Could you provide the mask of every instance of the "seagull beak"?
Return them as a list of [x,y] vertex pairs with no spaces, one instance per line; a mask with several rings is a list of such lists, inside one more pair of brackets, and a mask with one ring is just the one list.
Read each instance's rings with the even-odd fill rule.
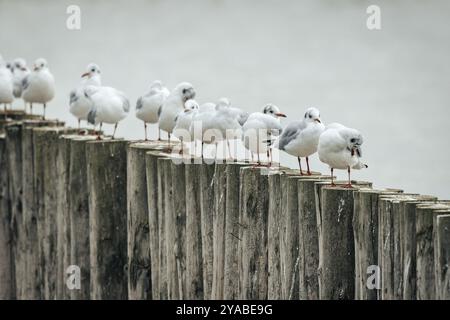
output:
[[37,71],[38,69],[37,65],[36,67],[35,65],[33,68],[34,71]]
[[278,117],[284,117],[285,119],[286,115],[282,113],[276,113],[274,114]]
[[23,70],[21,71],[27,71],[27,69],[23,67],[19,69]]
[[80,77],[86,77],[90,75],[90,74],[91,73],[87,72],[81,75],[83,76]]
[[313,120],[316,121],[314,122],[321,123],[321,120],[317,118],[318,119]]

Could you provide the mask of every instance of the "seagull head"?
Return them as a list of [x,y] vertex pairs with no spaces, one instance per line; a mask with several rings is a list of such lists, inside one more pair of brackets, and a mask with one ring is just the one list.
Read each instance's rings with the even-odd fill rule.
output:
[[321,122],[320,115],[320,111],[317,109],[312,107],[307,109],[305,114],[304,117],[305,121],[310,122],[322,123]]
[[187,113],[189,113],[199,109],[199,105],[198,104],[195,100],[191,99],[190,99],[185,102],[185,108],[184,112]]
[[160,80],[157,80],[153,81],[150,85],[150,90],[157,89],[162,89],[162,82]]
[[266,105],[263,110],[263,113],[275,117],[273,118],[286,117],[286,115],[285,114],[280,112],[280,109],[275,105],[270,103]]
[[82,77],[86,77],[90,78],[94,76],[102,74],[101,73],[101,71],[98,65],[94,63],[90,63],[87,67],[86,72],[82,74]]
[[48,68],[47,61],[43,58],[38,58],[34,63],[34,71],[39,71]]
[[180,97],[183,103],[183,104],[190,99],[194,99],[196,94],[196,93],[192,85],[193,84],[191,84],[187,82],[183,82],[179,84],[178,84],[174,90],[175,94],[176,94]]
[[16,58],[13,62],[13,68],[15,69],[19,69],[23,71],[27,71],[28,70],[26,66],[26,61],[22,58]]
[[347,142],[347,148],[354,156],[355,154],[359,157],[363,156],[362,155],[362,151],[361,146],[363,143],[363,139],[362,135],[358,130],[347,128],[343,133],[343,135]]

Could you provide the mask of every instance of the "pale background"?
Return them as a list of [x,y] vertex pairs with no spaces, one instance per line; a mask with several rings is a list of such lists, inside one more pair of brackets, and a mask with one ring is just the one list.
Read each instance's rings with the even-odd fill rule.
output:
[[[39,56],[46,57],[57,82],[57,95],[48,108],[49,116],[62,119],[74,126],[77,122],[68,112],[68,95],[89,62],[100,64],[104,84],[123,90],[130,98],[132,106],[153,79],[162,79],[171,89],[180,81],[186,80],[194,84],[199,102],[213,101],[225,95],[234,103],[250,111],[259,111],[266,102],[276,103],[288,116],[284,123],[302,116],[307,106],[319,107],[324,123],[339,122],[359,129],[364,135],[364,160],[369,166],[368,170],[355,172],[354,178],[373,181],[377,187],[392,187],[449,198],[450,172],[448,168],[450,157],[449,136],[450,70],[450,1],[331,1],[264,1],[221,0],[199,1],[10,1],[0,0],[0,52],[7,60],[21,55],[30,63]],[[119,127],[119,135],[134,139],[143,137],[143,129],[133,113]],[[366,29],[366,7],[374,3],[381,7],[382,28],[379,32]],[[66,28],[66,7],[71,4],[80,5],[82,13],[81,31],[71,31]],[[328,172],[315,155],[312,160],[312,169]],[[296,159],[283,154],[282,164],[296,167]],[[338,172],[338,178],[345,178],[345,172]]]

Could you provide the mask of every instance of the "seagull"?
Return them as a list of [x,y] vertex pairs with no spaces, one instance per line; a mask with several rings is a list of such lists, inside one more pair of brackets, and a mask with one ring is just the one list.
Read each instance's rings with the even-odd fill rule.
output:
[[[228,140],[241,135],[240,132],[241,126],[238,121],[234,110],[230,108],[228,99],[222,98],[215,104],[211,103],[203,104],[193,118],[193,119],[190,129],[191,136],[202,142],[201,155],[203,159],[203,149],[204,143],[214,143],[216,146],[216,152],[219,141]],[[215,108],[211,108],[213,104]]]
[[[282,131],[280,120],[279,117],[286,117],[286,115],[280,112],[280,109],[276,106],[272,104],[268,104],[264,107],[263,112],[256,112],[249,115],[247,120],[244,124],[242,128],[243,131],[242,140],[246,149],[250,150],[253,160],[253,153],[257,153],[257,165],[261,165],[259,154],[262,152],[266,152],[269,159],[271,156],[271,151],[269,146],[272,142],[272,136],[278,136]],[[269,160],[269,167],[271,164],[271,160]]]
[[190,128],[193,118],[197,113],[199,109],[198,103],[192,99],[188,99],[185,104],[185,109],[178,114],[175,119],[176,123],[175,128],[174,126],[173,132],[174,136],[181,140],[181,148],[180,153],[183,153],[183,142],[189,142],[193,139],[190,133]]
[[16,58],[13,62],[12,66],[13,74],[13,93],[15,98],[21,98],[22,94],[22,83],[24,78],[29,75],[30,72],[26,65],[26,61],[22,58]]
[[78,130],[80,130],[80,124],[81,120],[87,120],[87,116],[92,107],[92,100],[88,98],[88,97],[84,89],[88,86],[92,86],[97,87],[101,86],[101,71],[97,64],[91,62],[87,67],[86,72],[81,75],[82,79],[80,82],[79,86],[70,92],[70,99],[69,103],[70,107],[69,111],[73,115],[78,119]]
[[33,71],[27,76],[23,79],[22,84],[23,94],[22,92],[22,97],[24,101],[30,103],[31,113],[33,104],[34,103],[38,103],[43,104],[43,118],[45,119],[46,104],[53,99],[55,92],[55,83],[53,75],[50,72],[47,65],[47,60],[40,58],[35,61]]
[[[148,92],[137,100],[136,107],[136,117],[144,122],[145,137],[145,141],[147,141],[147,123],[158,123],[159,117],[161,113],[163,105],[170,93],[168,89],[162,85],[162,82],[158,80],[151,82],[150,88]],[[158,140],[160,140],[160,131],[158,128]]]
[[175,88],[169,95],[163,104],[161,113],[159,119],[159,127],[168,133],[169,145],[170,150],[171,134],[175,125],[175,119],[178,113],[184,109],[184,106],[187,100],[195,98],[195,91],[191,83],[183,82],[178,84]]
[[12,103],[14,98],[13,93],[13,77],[11,72],[9,68],[7,67],[6,63],[0,55],[0,104],[3,103],[4,105],[5,118],[6,118],[7,104],[11,104]]
[[301,157],[305,157],[307,165],[307,174],[311,176],[308,157],[316,152],[318,146],[319,138],[325,128],[321,121],[319,109],[314,108],[308,108],[302,120],[293,121],[284,129],[282,134],[276,141],[274,147],[284,151],[289,154],[297,157],[298,159],[300,174],[303,175],[301,164]]
[[87,86],[84,90],[86,96],[92,101],[92,106],[87,116],[88,122],[94,125],[100,124],[97,140],[101,140],[101,129],[103,123],[114,124],[114,129],[112,139],[114,139],[115,134],[119,121],[123,120],[128,114],[130,107],[129,101],[126,97],[125,94],[112,87],[100,86]]
[[319,158],[323,163],[328,164],[331,170],[331,182],[332,186],[335,186],[333,179],[333,169],[346,169],[348,172],[348,183],[345,187],[352,187],[351,183],[350,174],[351,169],[357,169],[368,168],[368,166],[361,162],[362,152],[361,146],[363,142],[363,138],[360,132],[356,129],[345,127],[343,124],[336,123],[328,125],[319,138],[318,151]]

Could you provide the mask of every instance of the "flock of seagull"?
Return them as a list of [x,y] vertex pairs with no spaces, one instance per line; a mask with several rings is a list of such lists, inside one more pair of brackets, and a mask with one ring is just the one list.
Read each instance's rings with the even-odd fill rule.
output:
[[[298,158],[300,174],[312,175],[308,158],[317,151],[320,160],[329,166],[333,180],[333,169],[348,170],[348,182],[347,186],[351,187],[350,173],[352,169],[368,168],[361,162],[363,137],[358,130],[336,123],[325,126],[322,122],[319,110],[315,108],[308,108],[303,117],[290,123],[283,129],[280,121],[280,117],[286,117],[275,104],[266,104],[261,112],[248,113],[232,104],[227,98],[222,98],[217,101],[200,104],[195,100],[196,92],[192,84],[185,82],[179,83],[171,92],[159,80],[152,82],[147,92],[136,101],[135,116],[144,122],[145,140],[147,140],[147,124],[158,124],[158,140],[161,140],[161,130],[168,133],[168,145],[170,150],[172,137],[176,137],[181,143],[180,153],[184,153],[184,146],[194,141],[195,154],[197,150],[197,142],[201,142],[201,155],[203,159],[203,144],[217,144],[221,141],[226,142],[229,155],[232,159],[230,140],[241,139],[245,148],[251,152],[252,162],[255,153],[257,160],[256,165],[261,166],[260,153],[267,153],[268,167],[272,164],[272,149],[276,148]],[[69,112],[78,119],[78,129],[82,120],[99,127],[98,139],[101,139],[102,123],[114,125],[113,139],[119,122],[129,115],[130,104],[125,94],[117,89],[102,85],[100,67],[92,62],[87,67],[77,87],[70,92]],[[33,70],[29,70],[24,59],[18,58],[11,63],[6,62],[0,55],[0,104],[3,104],[7,115],[7,105],[11,106],[14,99],[22,98],[32,113],[33,104],[42,104],[44,118],[47,103],[54,98],[55,82],[45,59],[40,58],[35,61]],[[306,158],[307,172],[302,169],[301,158]]]

